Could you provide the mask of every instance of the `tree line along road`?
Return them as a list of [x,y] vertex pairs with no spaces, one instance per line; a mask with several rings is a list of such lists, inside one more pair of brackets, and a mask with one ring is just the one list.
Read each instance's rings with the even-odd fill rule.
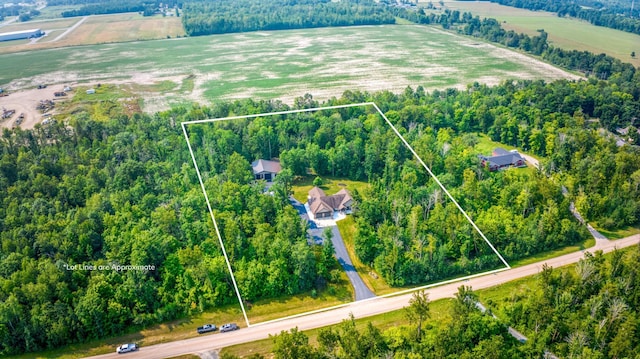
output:
[[[300,317],[286,319],[254,325],[249,328],[243,328],[237,332],[203,337],[199,337],[140,348],[138,352],[127,354],[127,358],[142,358],[146,359],[167,358],[192,353],[205,352],[233,345],[264,339],[294,327],[305,330],[336,324],[347,318],[351,312],[355,318],[362,318],[401,309],[408,306],[413,293],[409,293],[397,296],[385,298],[379,297],[357,302],[335,309]],[[584,257],[584,251],[593,252],[600,249],[605,253],[618,249],[640,244],[640,234],[638,234],[614,241],[599,242],[589,249],[538,262],[532,264],[474,278],[465,281],[464,285],[470,286],[475,290],[496,286],[513,280],[539,273],[544,264],[554,267],[559,267],[575,263]],[[459,281],[428,289],[429,297],[432,301],[444,298],[453,297],[462,283]],[[119,356],[114,353],[90,357],[97,359],[115,358]]]

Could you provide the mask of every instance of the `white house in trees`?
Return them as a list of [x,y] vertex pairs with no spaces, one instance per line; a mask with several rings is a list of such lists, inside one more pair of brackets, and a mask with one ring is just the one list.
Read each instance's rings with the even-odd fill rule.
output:
[[262,159],[258,159],[252,163],[252,167],[255,180],[264,180],[267,182],[272,182],[276,176],[282,169],[279,161],[266,160]]

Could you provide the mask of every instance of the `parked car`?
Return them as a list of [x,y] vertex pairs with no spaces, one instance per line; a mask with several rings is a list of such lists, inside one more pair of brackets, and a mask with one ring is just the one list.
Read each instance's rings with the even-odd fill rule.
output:
[[116,352],[119,354],[130,352],[137,351],[139,347],[134,343],[129,343],[127,344],[123,344],[116,349]]
[[232,331],[240,329],[239,328],[236,323],[227,323],[229,324],[225,324],[220,328],[220,332],[225,332]]
[[213,324],[206,324],[202,326],[197,328],[197,332],[200,334],[204,334],[204,333],[216,331],[218,328]]

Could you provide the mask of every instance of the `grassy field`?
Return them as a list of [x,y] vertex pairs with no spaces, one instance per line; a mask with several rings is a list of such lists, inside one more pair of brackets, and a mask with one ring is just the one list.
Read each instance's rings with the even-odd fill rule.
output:
[[593,247],[595,244],[595,240],[591,237],[583,242],[578,244],[564,247],[553,250],[542,252],[526,258],[513,261],[510,264],[511,267],[517,267],[556,257],[575,252]]
[[616,239],[620,239],[640,233],[640,228],[636,227],[626,227],[614,230],[606,230],[599,227],[595,224],[591,223],[594,228],[599,232],[609,239],[615,240]]
[[[15,22],[0,28],[0,32],[6,32],[19,31],[39,28],[44,31],[56,29],[67,28],[71,26],[82,18],[56,18],[58,19],[34,20],[26,22]],[[9,41],[5,44],[13,44],[15,41]]]
[[[361,193],[362,193],[369,183],[360,181],[353,181],[341,178],[333,177],[321,177],[324,183],[319,187],[328,195],[334,194],[343,188],[349,191],[356,190]],[[316,176],[308,176],[294,181],[292,188],[293,192],[293,197],[302,203],[308,202],[307,201],[308,192],[314,187],[312,183]]]
[[23,40],[5,42],[4,46],[0,47],[0,53],[12,53],[66,47],[71,46],[129,42],[142,40],[165,39],[169,37],[179,37],[185,35],[180,18],[170,16],[166,17],[160,16],[143,17],[137,13],[116,14],[89,16],[75,29],[60,39],[56,38],[84,18],[83,17],[61,18],[47,17],[23,23],[14,23],[1,28],[1,32],[14,31],[39,28],[48,34],[33,44]]
[[185,35],[180,18],[172,17],[164,17],[160,16],[144,17],[136,13],[128,13],[103,16],[91,16],[77,29],[80,31],[72,31],[64,41],[70,44],[93,44],[123,42],[139,40],[156,39],[169,36],[174,37]]
[[82,5],[59,5],[55,6],[47,6],[40,10],[40,15],[34,18],[34,20],[39,20],[52,19],[61,18],[61,13],[65,11],[75,10],[82,8]]
[[[544,29],[549,35],[549,41],[552,45],[563,48],[589,51],[597,54],[605,53],[626,62],[632,63],[635,67],[640,66],[640,56],[636,55],[636,58],[631,58],[630,53],[634,51],[640,55],[640,35],[633,34],[604,27],[595,26],[585,21],[567,18],[560,18],[553,13],[540,11],[532,11],[486,2],[444,0],[445,8],[455,10],[468,11],[477,16],[494,18],[500,21],[505,29],[537,36],[537,29]],[[428,3],[428,0],[419,0],[424,3]]]
[[353,290],[345,273],[342,273],[340,283],[336,284],[330,284],[328,289],[321,292],[315,297],[308,293],[292,296],[286,296],[279,298],[274,298],[253,302],[251,306],[247,310],[247,315],[251,324],[254,324],[298,314],[310,312],[316,310],[329,308],[337,305],[349,303],[353,302]]
[[[174,81],[177,88],[189,88],[182,83],[188,78],[193,88],[192,92],[145,93],[146,109],[151,111],[191,101],[200,103],[249,97],[266,99],[277,98],[289,103],[296,97],[309,93],[319,100],[339,96],[347,89],[401,91],[408,86],[416,87],[421,84],[426,90],[453,87],[463,88],[475,81],[494,85],[507,78],[552,80],[559,78],[575,78],[570,74],[529,57],[441,30],[435,27],[407,25],[389,25],[340,28],[329,28],[249,33],[86,46],[42,50],[0,55],[0,86],[12,88],[28,87],[38,83],[105,82],[152,84],[163,81]],[[82,30],[83,26],[99,26],[90,18],[65,39],[77,36],[108,42],[113,39],[98,38],[96,33]],[[122,15],[122,21],[127,22],[126,17],[135,15]],[[116,30],[120,22],[110,24]]]
[[494,149],[500,147],[510,151],[516,149],[515,147],[503,144],[499,142],[494,141],[488,136],[484,134],[477,134],[476,137],[478,141],[474,148],[479,154],[487,155],[491,155]]

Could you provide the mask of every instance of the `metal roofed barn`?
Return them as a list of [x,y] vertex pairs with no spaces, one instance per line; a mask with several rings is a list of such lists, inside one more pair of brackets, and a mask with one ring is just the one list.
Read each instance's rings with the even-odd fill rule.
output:
[[34,38],[40,37],[44,35],[44,32],[40,29],[32,29],[28,30],[14,31],[12,32],[0,33],[0,41],[5,41],[25,39]]

